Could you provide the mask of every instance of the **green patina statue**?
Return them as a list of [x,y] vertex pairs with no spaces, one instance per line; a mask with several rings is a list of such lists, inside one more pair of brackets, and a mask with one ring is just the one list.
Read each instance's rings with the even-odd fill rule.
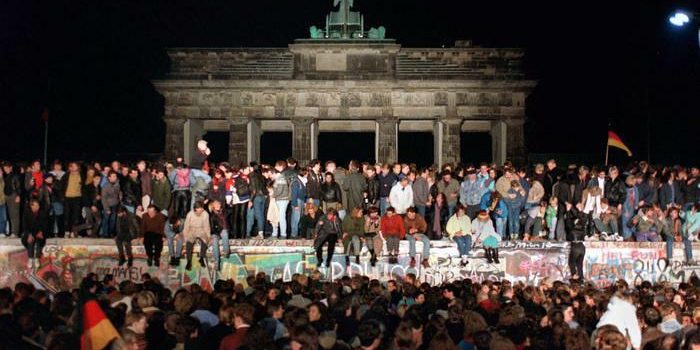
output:
[[354,0],[333,0],[333,8],[338,7],[338,11],[331,11],[326,17],[326,23],[325,28],[319,28],[313,25],[309,29],[309,34],[311,39],[352,39],[356,40],[367,39],[380,40],[385,39],[385,35],[386,29],[382,26],[376,28],[372,28],[367,32],[365,32],[363,15],[357,11],[350,11],[354,4]]

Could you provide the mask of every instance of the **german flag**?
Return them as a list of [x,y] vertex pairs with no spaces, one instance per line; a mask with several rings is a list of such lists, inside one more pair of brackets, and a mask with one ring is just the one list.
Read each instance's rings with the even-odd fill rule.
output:
[[108,346],[110,342],[119,337],[119,334],[111,323],[106,317],[99,305],[95,300],[91,300],[85,303],[83,313],[83,333],[81,339],[81,350],[101,350]]
[[632,157],[632,153],[629,148],[625,145],[617,134],[612,131],[608,131],[608,147],[614,147],[626,151],[628,156]]

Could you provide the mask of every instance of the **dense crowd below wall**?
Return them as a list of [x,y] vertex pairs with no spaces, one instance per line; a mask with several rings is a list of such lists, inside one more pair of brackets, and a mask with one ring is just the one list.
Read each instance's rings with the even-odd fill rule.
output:
[[[58,161],[46,172],[37,161],[26,167],[3,162],[0,204],[0,230],[20,237],[32,261],[40,256],[46,237],[113,237],[120,250],[121,264],[131,264],[131,241],[143,240],[151,264],[160,265],[160,251],[165,240],[173,249],[170,264],[179,264],[183,246],[190,266],[194,244],[205,250],[212,246],[214,259],[228,252],[229,237],[311,238],[317,248],[328,245],[327,255],[332,255],[336,240],[342,241],[347,257],[363,243],[377,256],[395,259],[398,240],[407,239],[414,249],[417,240],[453,239],[463,257],[474,244],[484,245],[488,259],[497,261],[500,240],[569,240],[577,244],[584,240],[683,241],[688,247],[699,231],[698,168],[654,167],[642,162],[623,169],[613,166],[606,169],[572,165],[563,170],[553,161],[527,168],[486,164],[417,169],[408,164],[374,165],[352,161],[346,170],[331,162],[314,161],[302,168],[292,158],[272,165],[209,165],[203,152],[189,166],[181,162],[154,164],[139,162],[133,167],[115,162],[108,165],[68,163],[66,172]],[[359,276],[328,282],[321,272],[294,276],[291,282],[271,281],[263,273],[243,281],[218,281],[210,293],[195,285],[174,292],[146,274],[139,285],[127,280],[117,286],[112,275],[99,282],[94,274],[85,279],[78,290],[50,295],[24,283],[0,291],[0,327],[5,333],[0,349],[77,349],[80,336],[98,341],[99,336],[81,321],[86,300],[97,300],[110,323],[120,331],[118,339],[107,339],[115,349],[507,349],[699,349],[700,345],[698,295],[700,281],[694,276],[676,288],[663,284],[644,283],[633,287],[621,281],[602,291],[579,279],[576,263],[570,264],[573,280],[566,282],[544,280],[536,286],[503,282],[461,280],[435,287],[418,281],[409,273],[404,280],[385,283]],[[316,250],[321,264],[322,249]]]

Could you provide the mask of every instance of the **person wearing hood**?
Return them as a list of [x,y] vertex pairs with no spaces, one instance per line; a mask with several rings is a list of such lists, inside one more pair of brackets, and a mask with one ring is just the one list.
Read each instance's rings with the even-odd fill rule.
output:
[[602,316],[597,324],[597,328],[607,325],[615,326],[622,334],[627,336],[631,344],[634,349],[640,349],[641,341],[641,331],[636,314],[636,308],[624,295],[616,295],[610,299],[607,310]]

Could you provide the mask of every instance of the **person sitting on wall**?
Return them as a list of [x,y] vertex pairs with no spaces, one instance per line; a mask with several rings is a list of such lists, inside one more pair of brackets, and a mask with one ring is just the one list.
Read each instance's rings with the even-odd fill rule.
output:
[[119,206],[117,209],[116,234],[115,241],[119,256],[119,261],[118,265],[121,266],[125,263],[127,263],[127,267],[132,267],[133,263],[133,258],[131,241],[136,237],[138,225],[134,225],[135,220],[137,220],[135,216],[133,217],[124,206]]
[[460,265],[465,267],[468,263],[467,257],[468,258],[472,244],[472,228],[471,221],[466,213],[466,209],[461,203],[457,205],[454,215],[453,214],[448,221],[446,229],[450,237],[450,239],[456,242],[460,258],[461,258]]
[[476,237],[476,241],[482,243],[485,252],[485,256],[489,264],[495,263],[496,264],[500,264],[498,257],[498,250],[501,239],[501,236],[495,231],[493,223],[486,211],[480,211],[475,219],[472,223],[472,231]]
[[166,221],[165,216],[157,209],[155,205],[149,205],[146,212],[141,219],[141,231],[143,235],[145,251],[146,249],[148,267],[155,263],[156,268],[160,266],[160,259],[163,246],[164,232]]
[[27,267],[31,269],[32,267],[37,268],[39,258],[41,258],[43,248],[46,242],[45,232],[47,228],[47,216],[45,212],[40,209],[40,205],[38,199],[31,199],[29,203],[29,209],[24,211],[22,228],[23,230],[21,241],[27,251],[28,257]]
[[422,261],[421,263],[424,268],[430,267],[429,263],[430,249],[430,239],[426,236],[427,224],[423,216],[417,214],[416,207],[411,207],[407,209],[406,216],[404,219],[404,227],[406,231],[406,238],[409,243],[410,266],[415,268],[416,262],[415,258],[416,252],[416,241],[420,240],[423,246],[422,255]]
[[380,229],[380,233],[386,242],[387,248],[387,252],[389,256],[389,263],[394,264],[398,263],[399,244],[400,240],[404,238],[406,233],[403,220],[400,215],[399,216],[393,206],[386,209],[386,214],[381,218]]
[[337,212],[334,208],[329,208],[326,213],[318,222],[316,226],[316,237],[314,242],[314,246],[319,267],[323,260],[322,252],[324,244],[328,243],[327,256],[325,266],[326,268],[330,267],[336,244],[338,238],[341,233],[341,225],[340,220],[337,216]]
[[350,216],[345,218],[342,225],[343,234],[342,239],[346,256],[346,266],[351,262],[349,258],[351,254],[355,255],[355,263],[360,264],[361,241],[364,240],[364,224],[365,222],[362,209],[358,206],[351,211]]
[[186,242],[186,253],[187,257],[186,270],[191,270],[194,247],[196,243],[200,243],[199,262],[201,267],[205,267],[205,259],[211,234],[211,230],[208,213],[204,209],[204,204],[200,201],[196,201],[194,207],[194,209],[187,214],[182,233]]
[[380,234],[380,226],[381,218],[379,214],[379,208],[375,206],[370,206],[364,220],[364,229],[365,243],[370,253],[370,263],[373,268],[376,264],[377,260],[377,255],[382,253],[383,243]]

